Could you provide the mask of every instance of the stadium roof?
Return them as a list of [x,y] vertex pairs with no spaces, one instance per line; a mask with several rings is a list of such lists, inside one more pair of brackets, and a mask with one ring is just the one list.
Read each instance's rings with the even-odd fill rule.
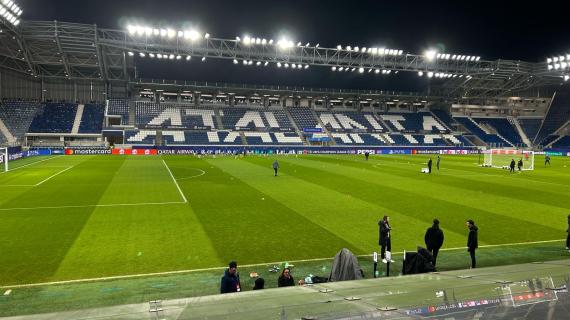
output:
[[[160,27],[183,28],[190,25],[219,39],[233,39],[247,35],[278,39],[286,37],[314,47],[318,43],[320,47],[333,48],[340,44],[344,48],[364,47],[397,48],[403,51],[419,55],[430,49],[446,52],[477,56],[488,61],[507,59],[510,63],[504,76],[509,78],[516,74],[511,70],[519,67],[517,60],[545,63],[547,57],[565,53],[570,39],[564,27],[563,10],[557,10],[550,5],[527,7],[505,2],[495,3],[455,1],[433,3],[417,2],[360,1],[356,3],[341,1],[291,1],[285,2],[249,1],[176,1],[172,0],[154,1],[85,1],[79,8],[73,0],[43,1],[39,2],[20,0],[19,5],[25,10],[21,18],[27,21],[39,21],[54,20],[78,23],[76,31],[84,28],[84,38],[98,34],[95,30],[88,30],[87,25],[96,23],[98,29],[127,30],[127,25],[140,24]],[[415,72],[386,76],[376,76],[374,71],[368,74],[330,72],[332,67],[314,67],[309,72],[271,71],[249,68],[223,61],[210,59],[201,65],[196,58],[191,64],[168,63],[134,57],[138,77],[294,85],[345,88],[424,91],[429,80],[420,80]],[[48,64],[41,68],[52,75],[79,77],[96,77],[102,73],[114,73],[119,79],[129,71],[117,64],[116,70],[104,70],[95,66],[104,65],[106,61],[96,61],[97,46],[90,50],[87,41],[81,49],[82,56],[69,55],[75,48],[62,37],[39,39],[35,36],[34,42],[47,51],[63,52],[61,68]],[[122,49],[108,52],[109,64],[119,59]],[[24,48],[30,57],[21,59],[34,61],[37,50]],[[80,64],[88,60],[93,60],[90,68]],[[518,80],[528,82],[529,78],[525,77]],[[26,30],[26,23],[22,23],[21,29]],[[78,38],[69,39],[78,44]],[[54,47],[46,46],[50,40]],[[521,87],[518,82],[511,87]],[[46,25],[35,24],[40,28]]]

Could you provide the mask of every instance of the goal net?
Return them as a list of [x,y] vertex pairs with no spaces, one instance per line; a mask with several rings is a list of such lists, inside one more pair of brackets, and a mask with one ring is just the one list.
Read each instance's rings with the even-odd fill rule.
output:
[[518,170],[518,165],[520,160],[522,160],[522,165],[521,170],[534,170],[534,151],[521,150],[513,149],[490,149],[484,151],[484,159],[483,166],[486,167],[500,168],[509,169],[510,164],[513,159],[515,162],[515,169]]
[[8,170],[8,149],[6,148],[0,148],[0,172],[7,172]]

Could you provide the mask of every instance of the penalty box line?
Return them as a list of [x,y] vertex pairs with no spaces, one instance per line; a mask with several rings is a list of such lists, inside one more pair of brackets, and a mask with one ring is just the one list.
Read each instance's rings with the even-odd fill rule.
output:
[[164,159],[162,159],[162,161],[169,174],[176,186],[179,192],[179,193],[184,201],[184,203],[188,203],[188,201],[184,194],[183,193],[177,181],[174,177],[170,169],[166,163]]
[[81,205],[59,206],[55,206],[33,207],[28,207],[6,208],[0,208],[0,211],[25,210],[31,210],[54,209],[80,208],[104,207],[112,207],[135,206],[140,206],[163,205],[186,204],[186,202],[182,202],[160,202],[138,203],[114,204],[107,204],[85,205]]
[[[25,288],[43,286],[68,284],[92,282],[99,281],[118,280],[129,279],[153,276],[160,276],[209,271],[223,270],[227,268],[227,266],[222,267],[217,267],[194,269],[181,270],[161,272],[137,274],[114,276],[94,278],[79,279],[58,281],[38,283],[14,285],[0,286],[0,289],[6,289]],[[558,240],[550,240],[529,242],[509,243],[505,244],[487,245],[479,246],[479,248],[501,247],[548,243],[561,242],[567,239],[560,239]],[[267,266],[268,265],[277,265],[283,263],[283,261],[278,262],[270,262],[254,264],[240,265],[243,268]],[[333,257],[329,257],[325,258],[320,258],[296,260],[288,261],[294,263],[323,261],[335,259]],[[465,250],[467,247],[444,248],[439,251],[448,251]],[[357,255],[357,257],[372,257],[371,253],[364,255]],[[392,254],[402,255],[405,252],[396,252]]]
[[[62,156],[51,156],[53,157],[49,157],[49,158],[37,161],[35,161],[31,163],[21,166],[17,167],[13,169],[9,169],[8,172],[9,172],[21,169],[35,164],[50,160],[61,157]],[[3,170],[0,174],[2,174],[7,173],[4,171]]]

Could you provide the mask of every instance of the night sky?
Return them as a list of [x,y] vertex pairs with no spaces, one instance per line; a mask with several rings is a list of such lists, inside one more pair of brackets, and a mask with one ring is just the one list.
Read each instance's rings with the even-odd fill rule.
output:
[[[364,47],[383,47],[399,49],[420,55],[427,48],[435,47],[444,52],[480,56],[485,60],[508,59],[536,62],[545,60],[547,56],[570,52],[570,27],[565,1],[468,1],[464,0],[446,1],[386,1],[382,0],[322,1],[307,0],[273,1],[162,0],[158,1],[142,0],[17,0],[24,11],[23,18],[27,20],[50,20],[94,24],[104,28],[123,29],[129,21],[143,21],[151,25],[170,26],[174,29],[186,25],[191,25],[215,37],[233,39],[246,33],[258,37],[277,39],[286,34],[291,40],[333,48],[338,44]],[[331,72],[328,68],[315,67],[306,71],[284,70],[273,67],[263,68],[235,66],[229,61],[208,61],[202,64],[197,58],[191,62],[152,61],[137,61],[139,77],[213,81],[260,84],[279,84],[321,87],[403,90],[421,90],[428,80],[419,78],[415,74],[379,75]]]

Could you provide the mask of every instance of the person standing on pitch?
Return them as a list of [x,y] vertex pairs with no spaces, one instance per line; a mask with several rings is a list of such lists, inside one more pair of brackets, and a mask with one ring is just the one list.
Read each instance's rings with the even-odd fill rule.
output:
[[433,225],[429,228],[428,228],[425,234],[424,239],[427,249],[433,256],[434,261],[433,263],[435,268],[438,254],[439,251],[442,246],[444,240],[444,236],[443,231],[439,228],[439,219],[433,219]]
[[370,153],[369,152],[365,152],[365,157],[367,162],[368,161]]
[[522,171],[523,163],[522,157],[518,162],[517,164],[518,170],[518,171]]
[[440,169],[440,161],[441,159],[439,155],[438,154],[436,161],[436,165],[438,172]]
[[274,175],[276,178],[278,174],[279,164],[277,160],[275,160],[273,164],[274,174]]
[[432,171],[432,159],[430,158],[427,164],[428,168],[428,171],[430,175]]
[[550,162],[550,156],[551,155],[547,154],[545,156],[545,167],[548,163],[549,167],[551,165]]
[[566,244],[566,248],[570,253],[570,215],[568,215],[568,222],[567,235]]
[[[387,251],[391,252],[391,227],[389,223],[389,217],[384,215],[383,219],[378,222],[379,228],[379,244],[381,247],[381,257],[383,263],[387,263],[385,252]],[[392,259],[390,262],[394,262]]]
[[469,219],[468,221],[467,219],[466,226],[468,227],[469,231],[467,245],[467,249],[470,254],[471,260],[471,268],[476,268],[476,261],[475,252],[478,247],[478,228],[475,224],[473,220]]
[[513,158],[512,160],[509,167],[510,167],[510,173],[514,173],[515,171],[515,161]]

